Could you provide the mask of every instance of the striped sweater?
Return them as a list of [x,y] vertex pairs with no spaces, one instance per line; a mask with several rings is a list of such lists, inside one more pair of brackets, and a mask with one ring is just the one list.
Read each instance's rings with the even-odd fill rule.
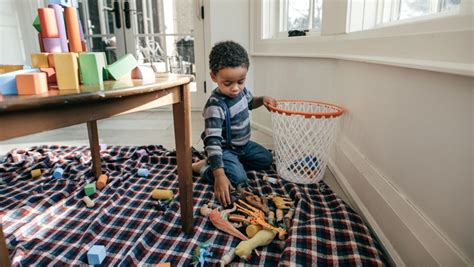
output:
[[207,155],[210,166],[212,170],[223,167],[222,152],[223,148],[228,145],[228,140],[226,140],[226,113],[223,105],[225,102],[230,112],[231,146],[243,146],[247,144],[251,137],[249,111],[252,107],[253,97],[246,87],[238,96],[232,98],[221,94],[216,87],[213,91],[204,108],[203,116],[205,120],[205,129],[201,136]]

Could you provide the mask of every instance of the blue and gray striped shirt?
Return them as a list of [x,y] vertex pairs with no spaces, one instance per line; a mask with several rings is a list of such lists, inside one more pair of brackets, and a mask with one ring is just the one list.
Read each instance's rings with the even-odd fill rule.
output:
[[222,153],[223,147],[228,146],[228,140],[226,140],[226,113],[222,106],[225,102],[230,112],[231,146],[245,146],[250,139],[251,134],[249,112],[252,108],[253,97],[246,87],[238,96],[232,98],[221,94],[216,87],[208,99],[204,108],[203,115],[205,122],[205,129],[201,136],[205,148],[210,166],[212,170],[223,167]]

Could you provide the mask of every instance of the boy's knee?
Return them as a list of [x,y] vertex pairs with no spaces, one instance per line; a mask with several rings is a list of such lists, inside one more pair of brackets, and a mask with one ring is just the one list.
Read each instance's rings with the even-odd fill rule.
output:
[[233,185],[235,186],[240,184],[247,183],[248,178],[247,177],[245,170],[242,168],[230,168],[225,170],[225,172],[232,184]]
[[262,154],[261,152],[261,156],[258,161],[260,165],[261,165],[263,169],[270,167],[273,162],[273,156],[271,152],[267,150],[265,150]]

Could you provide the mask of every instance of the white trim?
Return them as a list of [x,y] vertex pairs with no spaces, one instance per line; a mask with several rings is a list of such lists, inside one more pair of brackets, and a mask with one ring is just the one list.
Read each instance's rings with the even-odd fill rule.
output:
[[[468,266],[472,263],[466,255],[407,197],[392,183],[388,177],[384,177],[347,138],[342,138],[336,145],[335,161],[330,160],[330,165],[337,180],[345,192],[355,203],[357,207],[372,227],[398,266],[403,259],[415,259],[418,263],[431,261],[441,266]],[[391,223],[391,227],[377,222],[389,217],[396,220]],[[357,190],[354,185],[362,186],[364,190]],[[405,256],[394,252],[404,250]],[[405,260],[406,265],[410,263]],[[406,250],[407,246],[411,249]],[[400,227],[393,227],[395,225]]]
[[251,56],[260,57],[293,57],[312,58],[335,59],[369,63],[378,64],[401,67],[416,69],[453,74],[474,77],[474,64],[459,63],[455,63],[440,61],[418,60],[412,59],[398,58],[382,57],[368,56],[336,54],[313,54],[303,53],[305,54],[297,53],[292,54],[280,53],[277,54],[273,53],[251,53]]

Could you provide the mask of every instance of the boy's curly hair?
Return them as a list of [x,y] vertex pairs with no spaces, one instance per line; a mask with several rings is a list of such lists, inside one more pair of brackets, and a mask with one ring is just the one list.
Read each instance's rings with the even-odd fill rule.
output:
[[215,44],[210,53],[209,58],[209,65],[211,70],[213,74],[217,74],[220,69],[227,67],[241,67],[249,68],[249,60],[248,55],[245,49],[239,44],[235,42],[231,41],[224,41]]

